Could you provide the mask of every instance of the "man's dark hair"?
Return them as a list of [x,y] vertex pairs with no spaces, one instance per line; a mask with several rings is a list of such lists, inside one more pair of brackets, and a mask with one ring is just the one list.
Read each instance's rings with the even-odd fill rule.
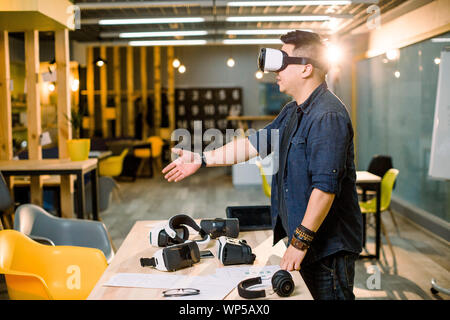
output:
[[[322,65],[327,67],[328,63],[326,57],[326,47],[321,37],[316,33],[307,31],[295,30],[281,36],[281,41],[286,44],[294,44],[294,54],[297,56],[305,57],[314,59]],[[327,72],[324,70],[320,70],[325,74]]]

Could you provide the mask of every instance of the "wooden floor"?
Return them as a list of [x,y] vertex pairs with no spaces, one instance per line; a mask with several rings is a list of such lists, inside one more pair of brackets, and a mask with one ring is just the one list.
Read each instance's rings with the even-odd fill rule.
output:
[[[176,214],[185,213],[195,218],[218,217],[225,217],[226,206],[239,205],[254,205],[269,204],[269,199],[264,196],[261,188],[257,187],[241,188],[237,189],[233,187],[229,168],[202,168],[196,175],[177,183],[168,183],[160,176],[151,179],[142,177],[134,182],[120,182],[120,201],[116,196],[107,211],[102,212],[101,216],[111,235],[115,245],[118,249],[136,220],[146,220],[167,219]],[[450,299],[443,294],[435,295],[430,294],[431,279],[435,278],[439,285],[450,289],[450,247],[448,242],[434,236],[400,215],[394,213],[398,228],[393,224],[389,213],[383,213],[382,219],[387,229],[393,248],[392,253],[383,236],[382,258],[377,262],[373,260],[358,260],[356,266],[355,287],[354,292],[357,299],[391,299],[395,300],[416,299]],[[380,273],[380,288],[369,289],[366,282],[377,285],[372,280],[376,267]],[[373,252],[374,247],[373,228],[368,228],[367,250]],[[2,298],[7,299],[4,283],[0,287],[3,292]]]

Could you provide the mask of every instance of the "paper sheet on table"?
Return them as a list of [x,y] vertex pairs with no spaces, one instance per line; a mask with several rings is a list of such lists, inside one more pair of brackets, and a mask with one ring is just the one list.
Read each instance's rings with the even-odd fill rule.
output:
[[172,275],[160,275],[133,273],[117,273],[102,285],[104,286],[125,287],[148,288],[170,288],[178,281],[180,281],[180,278],[186,276]]
[[200,290],[200,294],[195,296],[177,297],[166,298],[166,299],[209,300],[221,300],[232,290],[236,287],[240,279],[229,279],[222,275],[195,276],[179,275],[160,275],[131,273],[119,273],[110,278],[103,286],[126,287],[146,288],[157,289],[190,288],[194,288]]
[[200,294],[191,296],[165,298],[168,299],[204,300],[219,300],[223,299],[237,286],[239,282],[247,278],[257,277],[261,277],[263,281],[270,280],[273,274],[280,269],[280,265],[272,265],[270,266],[231,266],[216,269],[216,273],[211,275],[201,276],[176,275],[172,274],[150,274],[128,273],[119,273],[110,278],[103,286],[126,287],[166,289],[183,288],[192,288],[200,290]]
[[268,266],[240,266],[238,267],[234,266],[230,266],[216,269],[216,274],[221,277],[235,279],[243,279],[255,277],[260,277],[264,280],[272,277],[274,273],[281,269],[279,265],[270,265]]

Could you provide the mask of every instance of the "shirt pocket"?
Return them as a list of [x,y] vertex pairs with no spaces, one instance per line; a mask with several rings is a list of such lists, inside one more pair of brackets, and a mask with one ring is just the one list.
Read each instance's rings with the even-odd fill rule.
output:
[[289,174],[297,179],[302,179],[299,181],[306,181],[307,175],[307,168],[308,168],[306,159],[307,159],[306,153],[307,151],[307,142],[305,138],[301,136],[294,136],[291,140],[290,148],[288,156],[287,163],[288,174]]
[[291,140],[291,148],[289,152],[289,160],[294,164],[299,165],[298,161],[302,161],[302,165],[304,165],[304,161],[306,160],[306,140],[304,137],[300,136],[294,136]]

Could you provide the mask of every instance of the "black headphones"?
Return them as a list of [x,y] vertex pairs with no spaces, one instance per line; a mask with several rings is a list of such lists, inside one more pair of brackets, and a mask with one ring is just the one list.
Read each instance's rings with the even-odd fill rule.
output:
[[[281,297],[287,297],[291,295],[295,288],[295,284],[294,283],[291,275],[288,271],[284,270],[279,270],[273,275],[271,280],[273,291],[277,293]],[[248,290],[249,287],[263,283],[261,277],[255,277],[257,278],[252,278],[241,281],[238,285],[238,292],[241,297],[248,299],[266,297],[266,290]]]
[[[181,243],[187,240],[189,234],[188,230],[186,226],[190,226],[196,231],[198,232],[202,239],[202,240],[206,242],[206,240],[209,242],[210,237],[191,217],[184,214],[180,214],[174,216],[169,219],[168,223],[165,228],[166,233],[177,242]],[[183,229],[183,238],[180,238],[176,231],[179,227]]]

